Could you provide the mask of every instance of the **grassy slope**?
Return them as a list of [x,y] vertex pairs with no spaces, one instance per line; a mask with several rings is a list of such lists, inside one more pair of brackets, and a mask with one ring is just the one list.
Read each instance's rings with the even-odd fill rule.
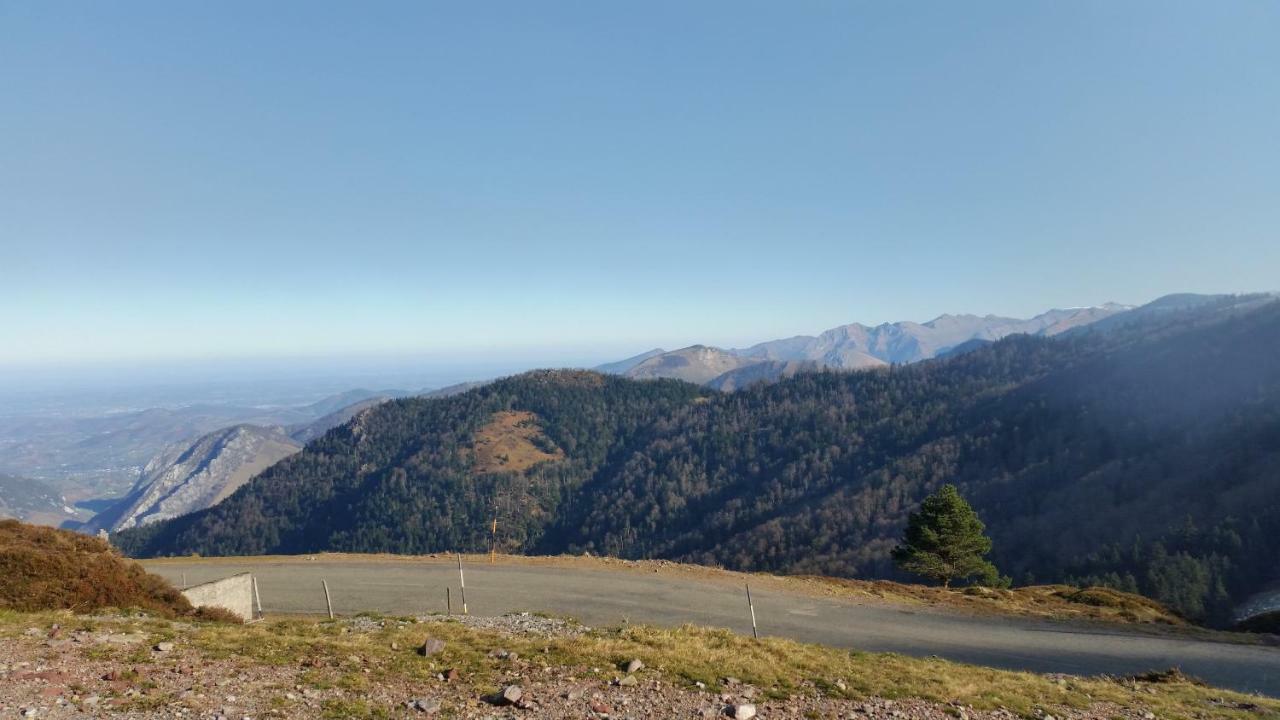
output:
[[67,531],[21,523],[15,520],[0,521],[0,608],[27,610],[59,608],[87,611],[103,607],[138,607],[169,616],[190,613],[193,609],[184,597],[163,579],[147,573],[138,563],[124,558],[103,540]]
[[[587,676],[597,667],[609,672],[632,658],[640,658],[648,668],[642,672],[691,689],[698,681],[717,692],[726,676],[736,677],[774,698],[805,694],[842,698],[916,698],[979,709],[1005,708],[1028,718],[1068,708],[1115,707],[1165,718],[1251,718],[1280,715],[1280,702],[1209,688],[1181,678],[1141,679],[1077,679],[993,670],[939,660],[843,651],[778,639],[754,640],[725,631],[696,628],[663,629],[641,626],[589,631],[578,637],[519,637],[466,627],[449,621],[426,624],[392,622],[370,632],[353,632],[349,623],[295,618],[242,626],[136,618],[73,618],[65,613],[28,614],[0,610],[0,638],[15,638],[32,626],[48,628],[57,623],[95,630],[143,631],[152,641],[173,640],[210,660],[233,658],[247,670],[259,664],[308,666],[307,681],[318,687],[365,687],[371,683],[408,681],[423,689],[466,698],[493,691],[509,676],[509,666],[488,654],[501,647],[550,667],[568,668]],[[447,649],[427,662],[414,651],[428,635],[445,641]],[[434,677],[443,667],[461,670],[461,681],[446,688]],[[137,664],[154,662],[149,654],[121,648],[119,660]],[[368,717],[382,717],[375,708],[366,708]],[[348,661],[358,655],[358,668]]]

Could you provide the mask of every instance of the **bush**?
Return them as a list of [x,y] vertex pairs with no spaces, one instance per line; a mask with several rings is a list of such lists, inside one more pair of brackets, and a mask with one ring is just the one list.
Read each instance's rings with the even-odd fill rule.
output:
[[124,558],[107,543],[97,538],[48,527],[28,525],[15,520],[0,521],[0,607],[21,611],[65,609],[83,613],[103,608],[136,608],[168,617],[193,614],[194,609],[184,596],[164,579],[148,573],[138,564]]

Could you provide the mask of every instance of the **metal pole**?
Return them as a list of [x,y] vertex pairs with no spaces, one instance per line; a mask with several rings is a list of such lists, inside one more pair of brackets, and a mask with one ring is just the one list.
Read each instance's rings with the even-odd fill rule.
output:
[[758,635],[755,612],[749,586],[747,582],[746,587],[747,598],[750,610],[753,635],[754,639],[758,639]]
[[262,618],[263,614],[256,576],[251,576],[258,620]]
[[462,565],[461,556],[459,552],[457,555],[457,562],[460,579],[460,588],[463,614],[468,615],[469,613],[465,595],[465,582]]
[[491,533],[491,543],[490,564],[494,563],[496,559],[496,538],[497,518],[496,509],[495,512]]
[[328,611],[329,619],[334,619],[334,613],[329,590],[326,580],[322,580],[322,585],[324,589]]

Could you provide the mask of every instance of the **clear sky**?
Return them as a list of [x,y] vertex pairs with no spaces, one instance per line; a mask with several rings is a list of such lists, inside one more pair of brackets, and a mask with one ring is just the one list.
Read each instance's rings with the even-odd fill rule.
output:
[[1273,290],[1280,281],[1280,2],[1266,1],[934,2],[427,2],[0,1],[0,366],[189,358],[349,355],[601,359],[697,342],[737,345],[860,321],[925,320],[946,311],[1029,315],[1050,307],[1147,300],[1167,292]]

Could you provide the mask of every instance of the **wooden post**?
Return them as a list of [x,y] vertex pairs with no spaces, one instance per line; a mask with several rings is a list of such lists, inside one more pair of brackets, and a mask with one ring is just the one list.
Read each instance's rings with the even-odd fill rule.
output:
[[329,619],[334,619],[334,613],[329,590],[326,580],[322,580],[322,585],[324,589]]
[[446,589],[446,599],[447,615],[452,616],[451,593],[451,588],[447,586]]
[[469,613],[465,595],[465,580],[463,572],[461,557],[460,552],[457,555],[457,562],[460,579],[460,589],[462,604],[462,610],[464,615],[468,615]]
[[251,576],[257,613],[257,618],[260,619],[263,617],[263,613],[260,598],[256,576]]
[[753,634],[753,637],[758,640],[758,635],[755,612],[749,586],[749,582],[746,585],[746,592],[750,611]]

